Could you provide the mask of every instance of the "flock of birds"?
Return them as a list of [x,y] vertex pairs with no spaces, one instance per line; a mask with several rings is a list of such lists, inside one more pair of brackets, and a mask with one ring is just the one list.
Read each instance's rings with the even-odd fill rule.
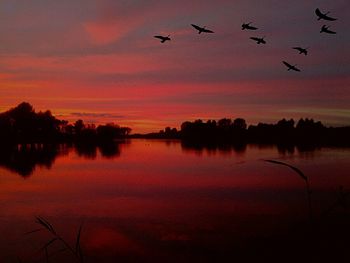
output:
[[[314,11],[319,20],[334,21],[338,19],[329,16],[327,15],[331,12],[322,13],[318,8]],[[198,33],[198,34],[205,33],[214,33],[214,31],[210,30],[205,27],[203,27],[193,24],[190,25],[199,32]],[[298,65],[292,65],[285,61],[281,61],[288,69],[289,72],[291,70],[299,72],[301,71],[300,69],[296,67]],[[257,30],[258,28],[254,26],[251,26],[252,22],[248,22],[250,23],[243,23],[242,26],[242,30]],[[335,34],[336,34],[336,32],[329,29],[329,26],[323,25],[321,28],[320,33]],[[262,37],[250,37],[250,39],[254,40],[258,44],[266,44],[265,37],[266,36]],[[163,43],[171,40],[170,35],[165,36],[159,35],[154,36],[154,37],[161,40],[160,42]],[[299,54],[303,54],[306,56],[308,53],[308,48],[296,47],[292,48],[300,52],[299,53]]]

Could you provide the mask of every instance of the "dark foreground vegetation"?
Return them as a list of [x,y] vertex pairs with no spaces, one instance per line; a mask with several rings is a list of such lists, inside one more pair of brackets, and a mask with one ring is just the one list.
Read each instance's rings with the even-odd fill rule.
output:
[[294,145],[345,146],[350,146],[350,126],[346,127],[326,127],[319,121],[315,121],[312,119],[300,119],[297,123],[292,119],[289,120],[283,119],[274,124],[259,123],[258,125],[251,125],[248,127],[245,120],[241,118],[233,119],[224,118],[217,121],[213,120],[209,120],[205,122],[199,119],[192,122],[187,121],[182,123],[180,132],[175,128],[168,127],[158,133],[153,133],[145,135],[134,135],[135,137],[156,138],[165,138],[169,139],[174,138],[182,139],[185,142],[191,144],[234,144],[243,145],[248,143],[267,144],[290,145]]
[[0,141],[2,144],[25,143],[59,143],[66,142],[87,143],[91,144],[109,141],[120,138],[125,138],[131,131],[131,129],[127,127],[121,127],[113,123],[97,126],[90,124],[88,125],[84,124],[83,120],[78,120],[73,124],[68,123],[66,120],[60,120],[53,116],[50,111],[41,112],[35,112],[33,106],[28,103],[24,102],[16,107],[0,114]]

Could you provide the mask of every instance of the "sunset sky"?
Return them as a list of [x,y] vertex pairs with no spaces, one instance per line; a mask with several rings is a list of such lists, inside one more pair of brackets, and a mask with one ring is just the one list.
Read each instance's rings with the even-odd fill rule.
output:
[[[232,1],[224,0],[160,0],[0,0],[0,111],[4,111],[24,101],[31,103],[37,111],[49,109],[59,118],[73,121],[80,119],[90,123],[114,122],[132,128],[134,133],[157,131],[167,126],[178,128],[184,120],[230,118],[243,117],[250,125],[259,122],[275,122],[282,118],[312,117],[329,125],[350,125],[350,0],[317,1],[245,0]],[[336,22],[318,21],[314,11],[318,7],[323,12],[331,11],[329,15],[338,18]],[[199,34],[191,27],[191,23],[206,26],[216,34]],[[281,60],[298,65],[302,72],[288,72]],[[251,22],[260,29],[256,31],[241,31],[242,22]],[[330,25],[337,35],[319,34],[323,24]],[[267,45],[258,45],[248,38],[253,36],[266,37]],[[152,36],[169,34],[172,40],[163,44]],[[310,47],[308,56],[299,55],[294,46]]]

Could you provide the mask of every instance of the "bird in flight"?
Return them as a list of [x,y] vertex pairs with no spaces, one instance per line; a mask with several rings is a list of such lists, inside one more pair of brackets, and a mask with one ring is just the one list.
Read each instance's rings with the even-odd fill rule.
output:
[[163,43],[167,41],[170,41],[171,40],[169,36],[171,35],[165,36],[167,37],[163,36],[157,35],[153,37],[160,39],[161,39],[161,43]]
[[320,33],[324,32],[325,33],[332,34],[336,34],[336,32],[334,31],[329,30],[329,25],[328,27],[325,25],[323,25],[321,29]]
[[257,42],[257,44],[266,44],[266,41],[264,40],[265,36],[261,38],[255,37],[251,37],[249,38]]
[[315,11],[316,15],[318,16],[318,20],[325,19],[323,20],[334,21],[338,19],[330,17],[327,15],[331,12],[328,12],[324,14],[317,8]]
[[308,48],[294,47],[292,48],[299,51],[299,54],[302,54],[307,55],[308,51],[307,50]]
[[253,22],[248,22],[250,23],[243,23],[242,26],[242,30],[246,30],[244,29],[251,30],[256,30],[259,28],[252,26],[249,25]]
[[197,31],[198,29],[198,34],[201,34],[202,32],[207,33],[214,33],[214,32],[208,29],[205,28],[207,27],[201,27],[197,25],[193,24],[190,25],[195,28]]
[[288,71],[293,70],[298,72],[302,71],[295,66],[297,65],[292,65],[286,62],[287,61],[282,61],[284,65],[288,67]]

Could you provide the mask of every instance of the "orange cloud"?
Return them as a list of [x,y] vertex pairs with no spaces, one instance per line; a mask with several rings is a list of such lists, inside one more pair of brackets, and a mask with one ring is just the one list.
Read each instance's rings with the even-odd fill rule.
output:
[[115,42],[116,41],[125,35],[130,29],[131,28],[127,26],[117,22],[110,23],[106,22],[102,23],[92,22],[88,22],[83,25],[84,29],[88,35],[91,42],[92,43],[96,45],[103,45]]

